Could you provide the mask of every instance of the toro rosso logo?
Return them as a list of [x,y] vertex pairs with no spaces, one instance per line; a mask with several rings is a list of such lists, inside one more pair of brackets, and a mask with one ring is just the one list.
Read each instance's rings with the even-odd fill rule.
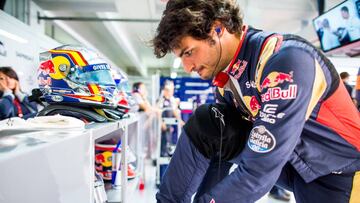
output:
[[244,71],[248,63],[247,61],[238,59],[237,61],[231,68],[230,74],[236,79],[239,79],[242,74]]
[[266,88],[278,86],[280,84],[284,83],[285,81],[291,83],[293,82],[293,71],[292,71],[287,74],[288,73],[278,72],[272,72],[266,77],[265,78],[261,84],[261,88],[262,90]]

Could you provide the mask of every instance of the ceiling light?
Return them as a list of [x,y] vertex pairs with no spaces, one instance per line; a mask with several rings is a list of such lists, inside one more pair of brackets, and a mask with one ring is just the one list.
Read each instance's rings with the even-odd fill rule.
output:
[[181,63],[181,58],[175,58],[175,59],[173,63],[173,67],[174,69],[178,69],[180,67]]
[[21,43],[28,43],[28,40],[25,39],[14,34],[8,32],[4,30],[0,29],[0,35],[2,35],[6,37]]

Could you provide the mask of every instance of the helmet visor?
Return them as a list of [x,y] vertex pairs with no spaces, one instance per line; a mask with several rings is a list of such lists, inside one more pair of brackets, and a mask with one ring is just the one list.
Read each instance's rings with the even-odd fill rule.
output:
[[73,73],[69,74],[69,79],[70,79],[75,82],[85,85],[90,83],[95,84],[106,86],[115,86],[115,83],[113,78],[111,74],[109,65],[105,63],[101,64],[99,64],[84,66],[81,68],[76,69]]

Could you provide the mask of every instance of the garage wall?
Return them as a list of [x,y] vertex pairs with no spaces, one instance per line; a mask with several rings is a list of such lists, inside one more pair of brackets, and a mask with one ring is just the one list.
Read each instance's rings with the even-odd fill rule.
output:
[[59,43],[43,34],[43,31],[41,25],[36,25],[34,21],[32,27],[22,22],[0,10],[0,66],[11,66],[17,71],[23,91],[30,93],[32,89],[37,87],[37,69],[39,62],[39,53],[52,48],[59,46]]

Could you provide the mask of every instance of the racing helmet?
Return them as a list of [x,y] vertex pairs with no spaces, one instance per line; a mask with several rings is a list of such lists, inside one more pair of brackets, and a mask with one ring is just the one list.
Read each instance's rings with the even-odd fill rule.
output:
[[132,105],[133,105],[130,91],[130,87],[129,82],[127,76],[118,68],[116,68],[112,70],[112,72],[114,80],[119,92],[118,96],[119,101],[118,106],[124,108],[126,113],[128,112]]
[[117,100],[118,90],[111,73],[111,69],[109,64],[93,50],[80,46],[65,45],[47,51],[40,54],[40,65],[38,71],[38,83],[44,99],[48,104],[55,104],[92,107],[104,109],[112,109],[116,108],[119,101]]

